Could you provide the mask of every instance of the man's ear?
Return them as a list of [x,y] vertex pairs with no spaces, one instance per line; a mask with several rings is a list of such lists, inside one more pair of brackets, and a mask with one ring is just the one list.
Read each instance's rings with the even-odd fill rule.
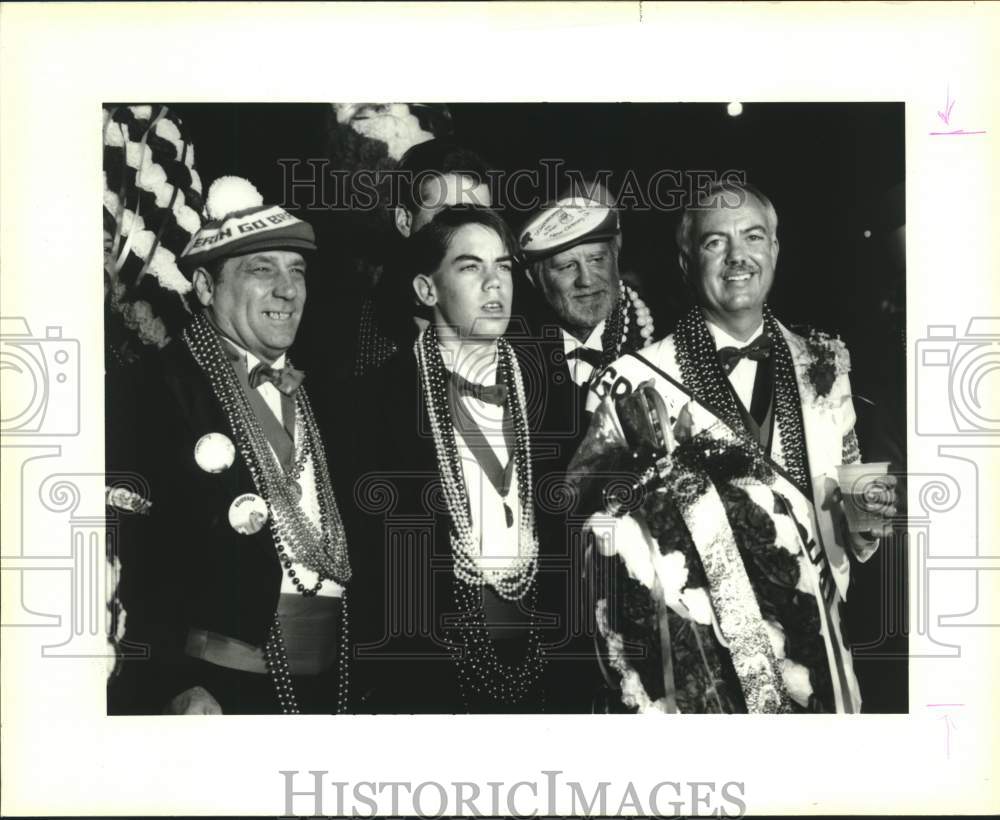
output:
[[437,304],[438,299],[435,286],[431,277],[424,274],[420,274],[415,277],[413,281],[413,287],[419,303],[427,307],[432,307]]
[[689,281],[689,261],[686,254],[682,251],[678,251],[678,263],[685,281]]
[[412,216],[403,206],[395,205],[394,221],[397,229],[402,236],[407,238],[410,236],[412,227]]
[[774,251],[773,255],[774,257],[774,261],[775,267],[777,262],[779,250],[779,242],[777,237],[775,236],[772,241],[773,243]]
[[204,307],[206,307],[212,304],[214,291],[214,281],[210,273],[203,267],[199,267],[194,272],[192,276],[192,283],[195,294],[200,304]]

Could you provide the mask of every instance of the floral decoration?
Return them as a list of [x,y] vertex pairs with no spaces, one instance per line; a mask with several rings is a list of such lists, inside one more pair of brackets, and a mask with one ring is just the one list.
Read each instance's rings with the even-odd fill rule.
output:
[[807,335],[803,334],[807,359],[795,366],[805,371],[804,385],[806,394],[805,400],[823,409],[836,409],[840,402],[835,403],[831,396],[833,386],[837,379],[848,374],[851,369],[850,356],[846,345],[840,338],[811,328]]

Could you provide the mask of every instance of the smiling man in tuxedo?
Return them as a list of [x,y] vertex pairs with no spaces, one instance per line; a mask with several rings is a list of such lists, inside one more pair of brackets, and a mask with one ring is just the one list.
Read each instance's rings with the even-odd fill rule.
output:
[[[666,417],[657,414],[656,430],[675,433],[678,441],[703,441],[701,452],[709,453],[714,441],[734,440],[765,466],[771,481],[755,499],[755,517],[731,518],[732,531],[773,555],[797,556],[786,576],[760,579],[753,561],[714,561],[712,548],[731,536],[724,518],[700,521],[687,529],[699,548],[682,561],[685,599],[670,596],[670,582],[662,582],[670,623],[686,622],[683,632],[671,627],[673,662],[664,661],[663,699],[652,697],[662,711],[807,711],[848,713],[860,711],[861,696],[841,624],[850,575],[849,553],[862,562],[872,557],[897,510],[894,477],[872,478],[873,512],[884,522],[874,531],[850,532],[838,479],[838,466],[860,462],[846,348],[841,341],[819,333],[804,338],[779,323],[767,306],[779,255],[778,218],[771,200],[753,186],[729,183],[709,190],[708,207],[684,209],[677,231],[680,267],[697,303],[669,336],[641,351],[613,362],[595,380],[589,401],[594,422],[571,470],[593,456],[589,470],[616,451],[627,453],[633,395],[650,385],[661,398]],[[748,624],[756,620],[771,637],[773,699],[765,703],[750,680],[748,659],[738,654],[750,635],[720,630],[719,622]],[[615,555],[664,555],[674,558],[661,528],[655,541],[647,528],[616,528]],[[692,677],[683,638],[701,627],[709,640],[707,658],[720,658]],[[674,491],[677,509],[690,509],[699,491],[683,496],[670,484],[657,489],[668,497]],[[715,595],[735,578],[754,594],[740,599]],[[695,594],[702,595],[695,570],[705,575],[712,606],[694,606]],[[741,504],[743,489],[735,488],[727,498]],[[725,634],[728,645],[720,649],[713,636]],[[633,513],[643,524],[646,507]],[[713,475],[718,487],[726,481]]]
[[335,712],[347,707],[345,596],[351,574],[345,532],[327,466],[327,455],[298,371],[287,359],[305,305],[307,264],[316,247],[312,227],[277,206],[268,206],[248,181],[226,176],[212,184],[207,205],[210,218],[194,236],[179,262],[190,283],[195,316],[181,335],[163,349],[144,380],[140,416],[147,433],[141,440],[137,471],[149,484],[152,505],[142,546],[123,567],[123,595],[129,613],[126,640],[149,646],[150,659],[130,664],[137,685],[136,710],[180,714]]

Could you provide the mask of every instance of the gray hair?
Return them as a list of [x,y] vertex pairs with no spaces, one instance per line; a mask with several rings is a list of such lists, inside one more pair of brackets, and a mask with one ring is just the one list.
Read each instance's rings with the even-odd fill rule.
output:
[[[723,197],[735,191],[741,191],[740,205],[744,204],[748,194],[758,200],[765,210],[768,232],[772,241],[776,239],[778,220],[777,214],[773,204],[769,198],[754,186],[747,183],[737,181],[715,182],[707,191],[708,196],[713,197],[719,195]],[[684,208],[676,230],[675,238],[679,251],[690,260],[693,243],[691,234],[697,214],[708,209],[695,207],[688,203]],[[722,207],[727,207],[724,200]]]

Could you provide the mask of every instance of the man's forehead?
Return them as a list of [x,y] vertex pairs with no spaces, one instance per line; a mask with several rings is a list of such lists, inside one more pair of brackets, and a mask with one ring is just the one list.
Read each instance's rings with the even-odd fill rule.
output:
[[286,264],[305,264],[305,260],[301,253],[292,250],[274,249],[272,250],[263,250],[237,256],[231,257],[226,261],[235,263],[234,266],[239,267],[253,262],[264,261],[275,263],[283,261]]
[[612,242],[606,241],[582,243],[554,255],[547,260],[547,264],[554,266],[591,254],[607,252],[610,248]]
[[468,175],[454,173],[429,175],[421,184],[421,203],[426,207],[443,207],[455,205],[470,205],[491,206],[491,195],[487,185]]
[[464,255],[475,256],[480,258],[493,257],[497,258],[511,256],[502,238],[496,231],[489,226],[477,223],[468,223],[459,227],[449,240],[445,256],[446,261]]
[[694,222],[696,229],[700,232],[726,226],[735,226],[743,229],[759,225],[767,226],[769,222],[767,209],[754,197],[748,196],[745,202],[737,207],[727,207],[723,204],[715,208],[698,209],[693,212],[695,217]]

